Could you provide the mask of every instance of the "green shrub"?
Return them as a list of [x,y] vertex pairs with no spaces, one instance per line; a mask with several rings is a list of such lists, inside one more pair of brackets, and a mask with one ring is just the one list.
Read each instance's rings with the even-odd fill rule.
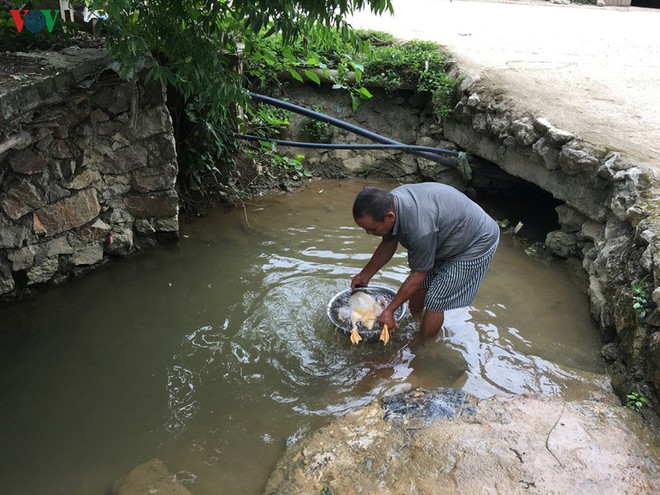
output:
[[[313,142],[322,143],[330,143],[334,137],[335,129],[332,125],[327,122],[318,120],[310,117],[306,117],[303,122],[301,128]],[[311,108],[316,112],[323,113],[322,106],[316,105]]]
[[640,318],[645,318],[654,307],[650,292],[650,285],[648,281],[648,274],[638,282],[632,286],[633,296],[632,294],[633,303],[632,307],[636,310]]
[[638,411],[645,407],[649,407],[649,402],[647,398],[641,394],[637,392],[632,392],[627,395],[627,399],[626,406],[633,409],[638,410]]

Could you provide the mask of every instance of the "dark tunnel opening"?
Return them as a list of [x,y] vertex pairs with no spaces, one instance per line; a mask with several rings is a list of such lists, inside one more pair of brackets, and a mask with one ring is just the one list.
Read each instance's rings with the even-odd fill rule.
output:
[[492,163],[486,172],[482,166],[480,172],[475,170],[475,174],[470,184],[474,191],[475,198],[492,217],[499,222],[508,221],[510,226],[514,227],[520,222],[524,225],[518,234],[532,242],[544,242],[549,232],[560,229],[556,207],[564,203],[555,198],[549,193],[536,185],[506,173]]
[[631,5],[631,7],[658,8],[660,8],[660,0],[632,0]]

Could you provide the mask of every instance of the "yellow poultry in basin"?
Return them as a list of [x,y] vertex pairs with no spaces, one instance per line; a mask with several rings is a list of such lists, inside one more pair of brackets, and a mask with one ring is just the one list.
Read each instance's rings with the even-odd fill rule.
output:
[[[382,297],[375,298],[366,292],[360,291],[356,291],[350,297],[348,301],[348,305],[339,309],[338,316],[342,321],[350,320],[351,326],[351,330],[350,339],[352,343],[356,344],[362,340],[357,325],[362,324],[367,330],[372,330],[380,315],[387,305],[387,301]],[[380,335],[380,340],[387,344],[389,341],[389,331],[387,325],[384,325]]]

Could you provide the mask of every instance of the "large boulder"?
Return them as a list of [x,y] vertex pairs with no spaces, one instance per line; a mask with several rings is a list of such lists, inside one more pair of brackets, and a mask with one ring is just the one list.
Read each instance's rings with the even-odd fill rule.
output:
[[[303,494],[359,494],[424,495],[501,493],[514,494],[545,493],[588,494],[646,494],[660,492],[657,440],[638,437],[639,417],[629,409],[614,405],[607,396],[573,402],[546,396],[495,397],[485,400],[457,401],[455,394],[446,408],[429,400],[430,407],[418,409],[422,415],[391,414],[390,405],[377,402],[336,420],[289,450],[280,461],[270,478],[265,491],[268,495]],[[433,408],[450,411],[451,419],[431,419],[427,413]]]

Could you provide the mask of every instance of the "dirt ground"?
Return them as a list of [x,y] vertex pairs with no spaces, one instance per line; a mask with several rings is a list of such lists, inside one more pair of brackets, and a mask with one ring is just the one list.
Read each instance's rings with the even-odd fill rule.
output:
[[660,38],[656,29],[660,24],[660,8],[618,7],[599,7],[588,5],[560,5],[545,1],[405,0],[393,0],[395,15],[379,17],[363,12],[350,19],[353,27],[386,31],[404,39],[423,39],[438,42],[449,49],[464,72],[481,83],[503,92],[513,101],[517,110],[548,119],[555,126],[568,131],[587,141],[623,151],[644,163],[660,168]]

